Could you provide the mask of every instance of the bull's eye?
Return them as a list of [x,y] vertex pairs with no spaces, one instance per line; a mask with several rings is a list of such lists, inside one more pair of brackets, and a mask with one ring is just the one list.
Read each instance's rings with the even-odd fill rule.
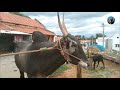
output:
[[70,42],[69,45],[69,47],[72,47],[72,42]]
[[69,47],[77,47],[77,43],[72,41],[69,42]]
[[72,47],[77,47],[77,44],[73,42],[72,43]]
[[71,55],[75,50],[76,45],[77,46],[74,42],[70,41],[69,44],[69,49],[68,50]]
[[69,38],[67,39],[73,44],[77,45],[77,42]]

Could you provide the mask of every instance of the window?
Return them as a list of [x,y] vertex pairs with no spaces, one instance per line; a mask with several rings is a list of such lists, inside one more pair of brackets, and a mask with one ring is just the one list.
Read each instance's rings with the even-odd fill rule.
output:
[[118,47],[120,47],[120,44],[118,44]]
[[115,47],[120,47],[120,44],[115,44]]

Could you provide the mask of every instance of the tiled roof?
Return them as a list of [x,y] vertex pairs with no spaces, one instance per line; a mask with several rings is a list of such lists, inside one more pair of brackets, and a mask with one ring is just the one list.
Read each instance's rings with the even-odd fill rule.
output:
[[6,30],[10,29],[10,28],[2,24],[0,24],[0,29],[2,30]]
[[[30,18],[25,17],[16,15],[14,14],[9,13],[5,12],[0,12],[0,21],[5,22],[16,24],[23,25],[28,25],[24,27],[17,26],[16,28],[16,26],[12,26],[0,24],[0,29],[7,30],[5,29],[13,30],[10,28],[12,28],[17,31],[29,33],[33,33],[31,32],[36,31],[35,27],[38,27],[37,31],[39,31],[46,35],[56,35],[54,33],[48,30],[41,24],[39,24],[41,23],[37,21]],[[32,26],[34,28],[29,28],[29,26]]]
[[90,43],[91,43],[91,40],[80,40],[81,42]]
[[44,28],[41,24],[40,26],[40,23],[33,19],[21,16],[13,14],[6,12],[0,12],[0,20],[4,22],[6,22],[18,24],[26,25],[35,27],[39,27]]
[[18,31],[26,33],[30,33],[29,34],[34,32],[32,31],[39,31],[44,34],[47,35],[55,35],[55,34],[42,28],[34,29],[36,28],[26,28],[18,26],[19,27],[14,26],[10,26],[2,24],[0,24],[0,29],[3,30],[11,30]]

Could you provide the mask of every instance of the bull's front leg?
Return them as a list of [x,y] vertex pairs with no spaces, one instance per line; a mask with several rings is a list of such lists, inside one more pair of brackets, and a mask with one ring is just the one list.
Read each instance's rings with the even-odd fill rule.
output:
[[27,73],[28,78],[47,78],[47,76],[43,75],[38,73],[30,74]]
[[98,61],[98,63],[96,67],[97,68],[99,64],[100,61]]
[[24,72],[20,71],[20,78],[26,78],[24,76]]
[[105,65],[103,60],[101,61],[103,65],[103,68],[105,68]]

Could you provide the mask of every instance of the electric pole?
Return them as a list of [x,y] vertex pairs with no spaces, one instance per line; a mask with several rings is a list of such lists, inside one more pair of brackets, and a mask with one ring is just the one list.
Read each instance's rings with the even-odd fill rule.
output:
[[102,24],[103,30],[103,47],[104,45],[104,23]]
[[119,52],[120,50],[120,32],[119,34]]

